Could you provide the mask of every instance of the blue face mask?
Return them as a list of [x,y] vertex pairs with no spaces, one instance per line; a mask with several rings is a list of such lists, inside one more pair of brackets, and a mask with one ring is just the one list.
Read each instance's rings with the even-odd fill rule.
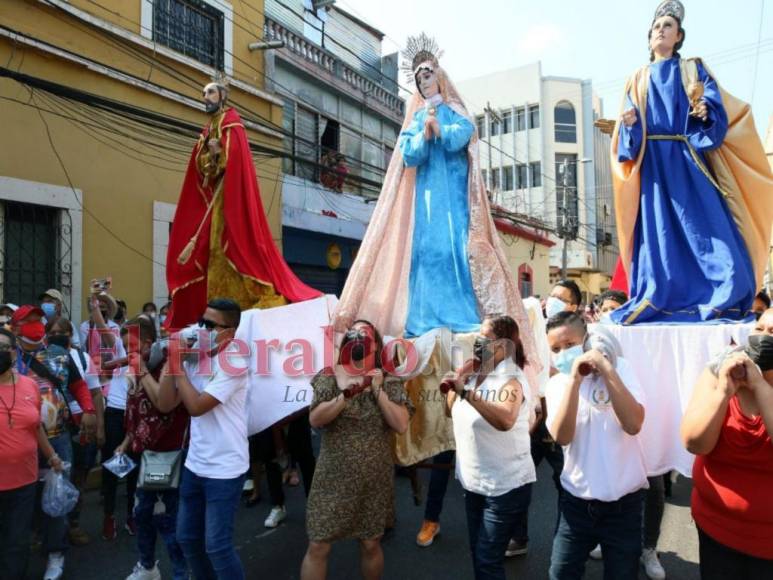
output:
[[565,310],[567,305],[560,299],[553,296],[547,298],[545,306],[546,314],[548,319]]
[[47,319],[51,319],[56,316],[56,308],[55,304],[51,303],[41,303],[41,307]]
[[582,345],[577,345],[561,351],[554,357],[554,365],[562,374],[570,375],[572,370],[573,364],[576,358],[583,354],[584,351]]

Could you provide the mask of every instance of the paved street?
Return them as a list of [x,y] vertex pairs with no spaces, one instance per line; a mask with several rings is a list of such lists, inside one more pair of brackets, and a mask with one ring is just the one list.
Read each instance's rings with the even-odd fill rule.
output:
[[[386,580],[442,580],[471,578],[472,572],[468,550],[462,490],[456,481],[451,482],[441,518],[442,532],[432,547],[424,549],[415,546],[415,536],[423,516],[423,507],[413,506],[409,481],[401,476],[397,481],[397,527],[384,542]],[[304,500],[302,488],[287,488],[288,518],[277,530],[266,530],[262,523],[270,508],[266,498],[252,509],[240,508],[237,521],[237,543],[249,579],[297,579],[306,545],[304,526]],[[94,539],[89,546],[72,548],[68,558],[65,578],[84,580],[121,579],[127,576],[136,561],[135,540],[122,531],[116,542],[108,543],[98,538],[101,522],[98,492],[88,492],[86,499],[84,526]],[[670,579],[697,580],[697,536],[689,514],[690,481],[680,478],[667,502],[660,547],[662,560]],[[507,562],[508,578],[542,579],[547,577],[552,532],[555,519],[555,493],[547,466],[543,464],[538,473],[540,480],[535,486],[531,510],[529,555],[511,559]],[[329,569],[329,579],[334,580],[359,579],[358,550],[354,542],[346,542],[334,547]],[[30,578],[40,579],[44,570],[44,560],[39,554],[33,554]],[[587,568],[586,578],[593,580],[603,578],[601,563],[590,561]],[[164,549],[159,540],[158,551],[164,578],[171,578],[170,569]],[[426,490],[427,471],[420,469]],[[269,497],[263,481],[263,498]],[[125,505],[121,496],[118,507]]]

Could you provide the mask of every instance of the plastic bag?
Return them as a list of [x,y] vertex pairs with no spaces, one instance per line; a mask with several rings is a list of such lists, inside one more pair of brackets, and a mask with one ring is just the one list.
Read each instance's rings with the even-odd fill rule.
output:
[[106,468],[119,478],[123,478],[136,467],[136,463],[128,456],[124,454],[116,454],[110,459],[102,464]]
[[65,463],[63,472],[57,473],[52,469],[47,472],[44,478],[44,487],[42,495],[42,510],[51,517],[60,517],[67,514],[75,508],[79,495],[79,491],[67,478],[65,474],[71,465]]

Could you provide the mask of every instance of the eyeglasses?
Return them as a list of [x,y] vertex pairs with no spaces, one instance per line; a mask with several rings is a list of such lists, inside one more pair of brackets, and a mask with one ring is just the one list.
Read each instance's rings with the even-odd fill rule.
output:
[[198,322],[199,327],[205,328],[208,330],[212,330],[216,328],[224,329],[231,328],[230,326],[220,324],[208,319],[202,318]]

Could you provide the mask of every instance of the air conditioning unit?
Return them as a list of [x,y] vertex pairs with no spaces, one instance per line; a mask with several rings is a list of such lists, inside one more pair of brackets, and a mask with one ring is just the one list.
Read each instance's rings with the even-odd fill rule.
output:
[[612,236],[611,232],[607,232],[602,228],[596,228],[596,244],[600,246],[608,246],[612,245]]

